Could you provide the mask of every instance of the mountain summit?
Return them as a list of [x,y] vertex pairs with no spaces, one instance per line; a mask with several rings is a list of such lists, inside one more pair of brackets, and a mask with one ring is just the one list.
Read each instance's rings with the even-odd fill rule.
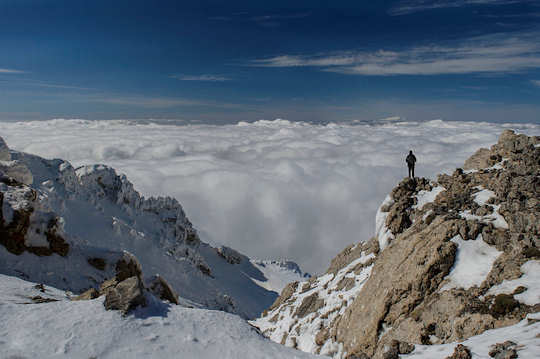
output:
[[[480,149],[452,174],[440,174],[436,181],[424,178],[403,180],[383,202],[376,216],[376,236],[367,241],[349,246],[334,258],[325,274],[307,281],[290,283],[263,316],[252,323],[273,340],[304,351],[341,358],[395,358],[412,352],[422,358],[444,358],[456,345],[442,345],[469,339],[473,350],[481,350],[488,340],[495,346],[498,337],[492,329],[504,328],[507,338],[516,341],[522,353],[537,354],[538,313],[540,309],[540,197],[540,138],[516,134],[512,131],[504,131],[496,144],[489,149]],[[456,347],[455,358],[470,358],[470,350],[464,345]],[[510,352],[516,345],[498,346]]]

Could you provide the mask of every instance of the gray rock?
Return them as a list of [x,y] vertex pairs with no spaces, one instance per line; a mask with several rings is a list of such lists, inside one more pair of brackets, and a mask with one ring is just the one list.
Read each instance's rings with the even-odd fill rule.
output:
[[179,304],[178,296],[176,293],[164,278],[156,274],[150,281],[149,286],[150,291],[160,298],[160,299],[169,301],[171,303],[175,304]]
[[505,341],[507,342],[495,344],[490,347],[489,356],[496,359],[513,359],[518,358],[517,352],[516,350],[517,344],[511,341]]
[[106,291],[104,305],[107,310],[118,310],[125,314],[138,306],[146,306],[146,299],[144,295],[144,288],[139,278],[135,276],[133,276],[122,281],[112,287],[107,288]]
[[9,148],[1,136],[0,139],[0,161],[11,161],[11,155],[9,151]]

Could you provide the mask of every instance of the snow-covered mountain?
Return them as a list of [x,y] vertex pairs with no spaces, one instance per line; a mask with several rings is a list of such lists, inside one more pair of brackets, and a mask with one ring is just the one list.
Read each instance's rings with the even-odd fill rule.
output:
[[182,298],[198,303],[203,307],[236,313],[245,318],[252,318],[271,305],[277,296],[275,290],[291,277],[290,270],[263,273],[264,266],[253,264],[247,257],[228,247],[215,248],[201,241],[180,204],[171,197],[142,198],[124,175],[118,175],[115,170],[103,165],[96,165],[73,168],[70,163],[59,159],[49,160],[29,154],[10,150],[0,138],[0,202],[2,209],[0,213],[0,273],[15,276],[77,293],[99,285],[103,280],[114,276],[115,264],[126,250],[134,255],[142,265],[144,275],[148,277],[158,274],[166,280]]
[[265,288],[279,294],[285,288],[288,283],[311,278],[310,273],[304,273],[296,263],[291,261],[261,260],[251,260],[252,264],[256,266],[264,275],[267,280],[265,281],[259,281],[255,279],[256,283]]

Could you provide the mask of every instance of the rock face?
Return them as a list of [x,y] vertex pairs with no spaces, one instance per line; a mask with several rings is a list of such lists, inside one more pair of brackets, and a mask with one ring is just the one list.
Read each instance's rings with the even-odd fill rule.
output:
[[[326,274],[308,281],[289,284],[272,306],[254,323],[271,339],[302,350],[342,358],[397,358],[401,345],[404,351],[412,344],[438,344],[459,341],[491,329],[514,324],[523,319],[527,313],[540,311],[540,298],[524,299],[520,285],[526,282],[527,267],[539,265],[538,249],[540,245],[540,176],[540,138],[518,135],[506,130],[491,149],[481,149],[466,162],[467,170],[458,169],[451,175],[440,175],[436,181],[421,178],[403,180],[383,203],[377,214],[377,236],[369,241],[348,247],[333,260]],[[467,350],[460,348],[452,357],[467,358]],[[511,288],[502,293],[499,287]]]
[[179,304],[178,294],[174,291],[170,285],[160,276],[156,275],[151,281],[149,285],[150,291],[160,298],[160,299],[169,301],[171,303],[175,304]]

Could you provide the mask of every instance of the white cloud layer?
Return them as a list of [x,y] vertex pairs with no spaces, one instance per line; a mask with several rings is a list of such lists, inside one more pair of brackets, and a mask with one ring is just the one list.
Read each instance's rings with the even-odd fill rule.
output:
[[106,163],[127,174],[129,178],[144,195],[173,195],[180,201],[204,240],[229,245],[254,258],[267,259],[287,258],[297,261],[306,271],[324,272],[332,257],[350,243],[366,240],[374,235],[376,209],[388,193],[408,173],[403,159],[411,148],[418,158],[417,175],[431,177],[440,172],[453,170],[477,149],[494,144],[502,130],[510,127],[529,134],[540,135],[540,125],[506,125],[481,122],[448,122],[438,120],[424,123],[389,121],[376,125],[317,125],[279,120],[219,126],[146,124],[126,121],[51,120],[42,122],[0,122],[0,134],[12,148],[51,158],[66,158],[75,164]]
[[427,10],[447,8],[455,8],[467,6],[496,5],[507,5],[519,3],[530,3],[538,0],[406,0],[400,2],[389,10],[389,15],[404,15]]
[[269,67],[316,67],[323,71],[336,72],[346,74],[387,76],[394,75],[425,75],[510,72],[517,72],[540,68],[540,44],[537,40],[540,36],[539,31],[524,33],[506,33],[478,36],[443,45],[435,45],[419,46],[396,50],[385,49],[368,52],[350,51],[346,52],[309,55],[283,55],[251,61],[250,66]]

